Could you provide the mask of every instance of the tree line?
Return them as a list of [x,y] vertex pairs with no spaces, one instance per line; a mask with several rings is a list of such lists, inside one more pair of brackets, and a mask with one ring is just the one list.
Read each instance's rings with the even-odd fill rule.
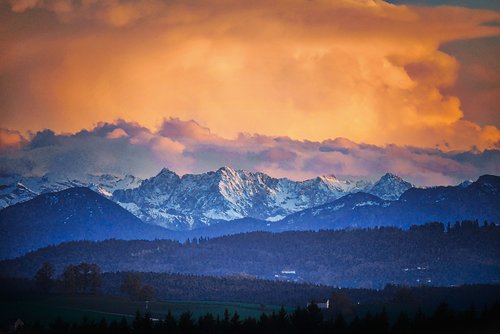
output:
[[132,321],[128,321],[124,318],[120,321],[115,320],[110,322],[104,319],[98,322],[85,318],[78,323],[70,323],[60,318],[45,326],[38,324],[26,324],[17,328],[16,333],[64,334],[108,334],[159,334],[163,333],[182,334],[194,333],[241,334],[263,333],[268,334],[302,333],[306,334],[362,334],[366,333],[377,334],[421,334],[447,333],[464,334],[497,333],[500,326],[500,305],[497,304],[479,311],[472,308],[458,313],[450,309],[447,304],[441,304],[432,315],[427,315],[419,310],[411,317],[405,312],[400,313],[395,320],[391,321],[385,310],[374,314],[368,313],[361,317],[355,317],[351,320],[347,320],[341,313],[328,319],[314,303],[305,308],[299,308],[288,314],[284,308],[269,315],[263,314],[258,318],[251,317],[243,319],[236,312],[232,314],[226,310],[222,317],[216,316],[209,313],[196,319],[190,312],[186,312],[176,318],[169,311],[163,319],[152,319],[148,313],[142,315],[138,312]]
[[[92,263],[81,263],[77,265],[67,265],[59,277],[55,277],[55,270],[54,265],[49,262],[44,262],[34,277],[35,282],[38,292],[49,293],[53,290],[60,292],[79,293],[96,293],[100,292],[102,281],[102,274],[99,266]],[[120,285],[120,291],[128,296],[133,300],[152,300],[155,296],[155,290],[151,285],[143,284],[142,273],[134,272],[127,272],[122,275],[122,281]]]
[[43,292],[49,292],[54,288],[72,293],[97,293],[97,292],[101,286],[102,281],[101,268],[96,264],[83,262],[77,265],[70,265],[66,266],[58,280],[55,276],[55,268],[53,264],[49,262],[44,262],[40,268],[36,273],[34,278],[38,289]]

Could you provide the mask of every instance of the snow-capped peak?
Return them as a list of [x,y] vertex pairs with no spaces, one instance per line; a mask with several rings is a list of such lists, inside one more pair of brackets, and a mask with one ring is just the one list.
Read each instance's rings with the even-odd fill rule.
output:
[[167,176],[179,176],[176,173],[167,168],[162,168],[158,174],[157,173],[156,177]]
[[323,175],[318,177],[319,179],[331,182],[332,181],[338,181],[337,177],[333,174],[328,174],[330,175]]
[[[233,175],[237,174],[237,171],[233,169],[232,168],[227,166],[222,166],[224,167],[219,168],[216,173],[229,175]],[[238,171],[241,172],[246,172],[244,171]]]
[[406,182],[406,181],[397,175],[390,173],[386,173],[380,178],[379,182],[389,182],[393,180],[399,182]]
[[466,188],[472,184],[474,182],[471,180],[464,180],[464,181],[458,184],[457,186],[461,187],[462,188]]
[[407,190],[415,186],[396,175],[389,173],[385,173],[373,186],[368,192],[379,197],[386,200],[396,200]]

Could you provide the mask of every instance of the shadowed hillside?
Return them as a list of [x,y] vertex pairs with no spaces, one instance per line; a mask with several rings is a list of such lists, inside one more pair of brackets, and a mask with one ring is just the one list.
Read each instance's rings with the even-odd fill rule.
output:
[[480,227],[477,222],[468,221],[452,226],[446,232],[443,224],[435,223],[413,227],[408,230],[389,228],[341,231],[297,232],[272,233],[266,232],[255,232],[210,239],[196,239],[183,243],[168,240],[140,241],[109,240],[100,242],[71,242],[39,250],[16,259],[0,262],[0,272],[5,276],[31,277],[45,260],[56,265],[56,271],[61,271],[65,265],[83,262],[96,263],[105,271],[129,271],[174,272],[207,275],[245,275],[262,278],[309,282],[348,287],[381,287],[388,283],[415,285],[452,285],[470,283],[496,283],[500,281],[500,227],[490,224]]

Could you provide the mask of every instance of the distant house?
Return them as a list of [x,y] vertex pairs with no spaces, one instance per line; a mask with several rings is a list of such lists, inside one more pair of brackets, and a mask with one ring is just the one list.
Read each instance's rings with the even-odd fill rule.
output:
[[280,271],[275,273],[274,276],[275,279],[288,281],[291,282],[297,282],[301,280],[301,279],[297,274],[296,270],[287,268],[288,269],[283,269]]
[[[312,302],[320,309],[329,309],[330,307],[330,300],[329,299],[325,301],[327,302],[318,302],[320,303]],[[307,303],[307,306],[310,306],[311,304],[312,303]]]
[[288,275],[296,275],[296,271],[294,270],[283,270],[282,269],[281,274]]

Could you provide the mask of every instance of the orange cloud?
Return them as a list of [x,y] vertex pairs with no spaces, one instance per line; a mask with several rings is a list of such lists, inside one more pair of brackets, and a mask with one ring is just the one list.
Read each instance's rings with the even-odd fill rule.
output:
[[76,131],[82,127],[122,117],[133,120],[152,128],[158,127],[165,118],[195,119],[219,135],[230,139],[241,132],[315,140],[339,137],[381,145],[389,143],[432,147],[439,144],[448,149],[493,148],[500,139],[499,124],[480,125],[464,119],[459,96],[451,95],[446,89],[454,84],[460,64],[455,58],[439,49],[442,44],[454,40],[499,35],[500,27],[482,24],[500,19],[498,12],[450,7],[406,7],[373,0],[313,1],[243,1],[167,2],[154,0],[137,2],[119,1],[17,1],[13,0],[11,9],[3,9],[7,25],[14,34],[4,32],[0,47],[8,52],[0,56],[1,91],[0,99],[7,106],[0,119],[5,126],[23,130],[49,127],[58,131]]
[[5,149],[20,148],[24,143],[25,145],[26,140],[18,131],[14,131],[0,128],[0,150]]
[[107,134],[107,138],[112,139],[116,139],[124,137],[128,137],[128,135],[126,131],[120,128],[117,128],[111,132]]

